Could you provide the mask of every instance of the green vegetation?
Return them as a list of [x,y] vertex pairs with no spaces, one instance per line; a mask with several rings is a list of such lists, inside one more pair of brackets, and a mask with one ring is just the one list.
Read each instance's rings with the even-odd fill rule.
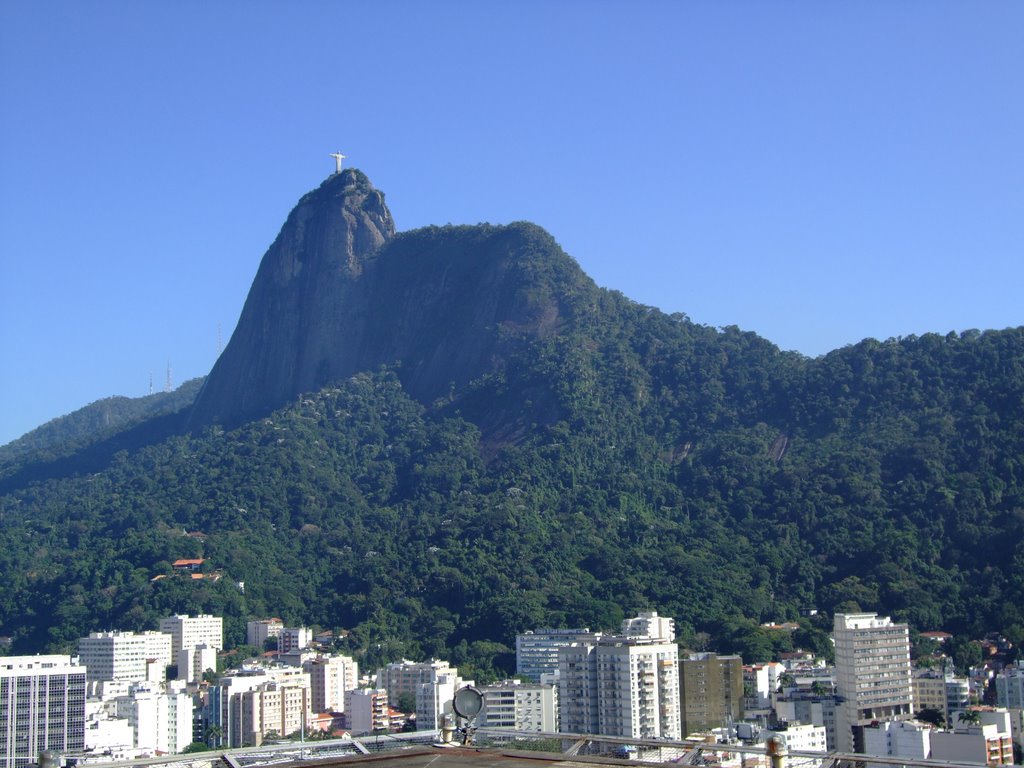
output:
[[[14,637],[14,652],[67,649],[90,629],[149,629],[162,614],[205,611],[224,615],[229,643],[242,643],[247,618],[276,615],[288,622],[349,630],[341,645],[371,666],[391,659],[445,656],[485,682],[512,669],[515,632],[542,626],[616,627],[625,614],[652,608],[676,618],[683,643],[764,660],[795,646],[827,653],[828,612],[875,609],[924,629],[943,629],[968,638],[999,630],[1020,635],[1024,622],[1024,329],[864,342],[813,360],[782,352],[753,333],[700,326],[571,279],[561,300],[557,330],[506,348],[502,367],[426,406],[402,387],[411,371],[387,368],[351,377],[238,429],[213,428],[115,454],[99,470],[16,484],[0,497],[0,634]],[[171,574],[174,559],[203,556],[207,560],[201,581]],[[794,621],[812,605],[823,612],[791,633],[762,629],[761,621]],[[519,269],[549,270],[541,239]],[[961,663],[969,663],[974,648],[960,642]],[[25,459],[11,471],[32,476]]]

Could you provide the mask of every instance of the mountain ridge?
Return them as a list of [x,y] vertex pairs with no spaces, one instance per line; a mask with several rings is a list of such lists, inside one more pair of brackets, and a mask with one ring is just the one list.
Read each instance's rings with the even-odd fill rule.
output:
[[[683,639],[708,631],[720,645],[758,661],[774,648],[755,622],[796,617],[802,608],[882,610],[923,629],[1024,631],[1024,328],[861,342],[814,359],[784,351],[752,332],[699,325],[598,287],[542,228],[529,224],[429,227],[357,244],[360,218],[331,195],[350,187],[371,200],[371,190],[355,174],[321,186],[295,208],[327,203],[344,224],[282,227],[281,243],[302,242],[304,250],[271,247],[281,294],[264,296],[255,284],[249,300],[282,313],[296,297],[286,285],[319,257],[330,278],[303,286],[328,316],[311,345],[285,343],[303,329],[293,323],[270,346],[287,349],[271,398],[254,397],[249,415],[205,404],[187,430],[156,424],[159,440],[112,443],[77,467],[72,459],[46,474],[0,487],[0,566],[14,581],[0,600],[0,634],[61,648],[78,630],[128,615],[126,628],[144,628],[159,610],[222,612],[237,636],[248,616],[267,615],[353,630],[353,636],[410,655],[453,653],[479,643],[508,644],[516,630],[569,623],[612,628],[623,611],[653,608],[676,617]],[[242,395],[257,379],[265,352],[245,345],[277,330],[253,309],[231,355],[218,363],[202,390],[208,398]],[[149,578],[178,557],[202,556],[247,587],[243,596],[226,581],[196,585]],[[84,590],[99,605],[90,615],[79,612]],[[336,253],[314,247],[326,239],[342,245]],[[202,545],[180,531],[204,531]]]

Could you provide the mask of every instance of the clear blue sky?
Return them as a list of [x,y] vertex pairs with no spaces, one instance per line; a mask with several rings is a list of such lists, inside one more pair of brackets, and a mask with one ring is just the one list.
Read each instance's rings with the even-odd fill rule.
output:
[[715,326],[734,324],[813,357],[862,339],[1024,324],[1024,2],[890,2],[530,2],[49,2],[6,0],[0,9],[0,444],[103,396],[144,394],[163,387],[169,361],[175,384],[208,373],[217,353],[218,327],[226,344],[259,262],[296,200],[334,170],[328,153],[340,149],[384,191],[398,226],[531,220],[545,227],[597,282],[641,302]]

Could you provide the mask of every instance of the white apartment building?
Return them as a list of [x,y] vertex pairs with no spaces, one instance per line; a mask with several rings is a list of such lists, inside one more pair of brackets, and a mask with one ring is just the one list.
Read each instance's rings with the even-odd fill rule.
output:
[[333,712],[345,712],[346,692],[357,689],[359,680],[358,664],[353,658],[344,655],[326,656],[321,655],[303,663],[302,669],[310,675],[311,687],[311,708],[314,713]]
[[86,668],[64,655],[0,657],[0,768],[20,768],[38,762],[40,753],[45,750],[72,753],[84,749],[86,682]]
[[202,615],[194,617],[183,615],[177,615],[160,619],[159,630],[172,636],[172,655],[176,656],[178,652],[184,648],[193,648],[199,645],[204,644],[221,651],[224,647],[223,638],[223,618],[218,616]]
[[[886,720],[869,724],[862,728],[862,752],[870,756],[887,757],[899,757],[918,760],[928,759],[931,754],[931,738],[934,729],[929,725],[913,721]],[[881,764],[869,763],[872,768],[888,768]]]
[[395,707],[402,693],[408,693],[414,696],[418,696],[419,687],[422,683],[431,682],[440,675],[450,673],[457,673],[456,669],[452,668],[447,661],[435,659],[429,662],[415,662],[404,660],[397,662],[393,662],[384,667],[377,670],[376,681],[377,687],[388,690],[389,704]]
[[946,684],[946,710],[949,714],[948,720],[955,720],[955,713],[965,711],[968,707],[970,703],[970,683],[967,678],[947,677],[945,682]]
[[824,727],[826,734],[826,742],[828,751],[837,751],[836,716],[838,706],[835,695],[816,696],[812,694],[795,692],[788,696],[777,700],[775,706],[776,717],[781,721],[789,723],[801,723]]
[[129,719],[116,717],[116,702],[108,702],[86,698],[85,749],[96,755],[109,754],[112,760],[124,760],[136,758],[137,754],[134,748],[134,735]]
[[913,713],[909,631],[906,624],[892,622],[889,617],[879,617],[876,613],[845,614],[837,613],[834,618],[836,694],[843,699],[837,711],[837,734],[839,751],[861,751],[863,747],[861,733],[863,726],[877,721],[909,719]]
[[172,663],[172,636],[162,632],[147,632],[139,633],[114,631],[110,632],[95,632],[78,641],[79,663],[87,667],[87,681],[146,681],[161,682],[166,679],[166,667]]
[[217,649],[203,643],[190,648],[182,648],[178,653],[176,658],[177,672],[177,679],[192,683],[198,683],[202,681],[204,673],[208,671],[217,672]]
[[559,665],[559,649],[588,638],[593,639],[599,637],[601,633],[591,633],[588,628],[574,629],[555,629],[547,628],[527,632],[517,635],[516,642],[517,676],[529,678],[534,681],[540,681],[542,675],[558,673]]
[[265,650],[266,641],[271,638],[276,638],[280,635],[284,628],[283,622],[278,618],[268,618],[266,619],[247,621],[247,644]]
[[560,688],[559,695],[560,731],[568,733],[585,733],[636,738],[682,739],[679,688],[678,645],[639,637],[606,636],[589,642],[577,642],[559,651]]
[[453,715],[453,709],[452,704],[455,692],[472,681],[463,681],[458,675],[454,668],[447,671],[438,672],[418,686],[416,694],[416,730],[435,730],[443,727],[445,715]]
[[643,637],[670,642],[675,642],[675,623],[673,618],[665,617],[659,617],[656,611],[642,612],[636,617],[623,620],[621,627],[621,635],[632,637]]
[[116,716],[127,720],[132,728],[133,748],[154,754],[161,753],[175,754],[180,752],[192,742],[193,698],[180,686],[167,691],[141,684],[131,688],[128,695],[116,697]]
[[1019,709],[1024,710],[1024,660],[1013,666],[1009,666],[1003,669],[995,678],[996,697],[998,706],[1010,709]]
[[362,736],[388,730],[390,723],[389,717],[388,694],[385,689],[362,688],[347,691],[345,695],[345,715],[347,728],[353,736]]
[[776,697],[780,677],[784,670],[783,664],[776,662],[744,665],[743,670],[744,699],[743,704],[744,717],[748,719],[766,718],[770,716]]
[[551,733],[558,732],[558,687],[548,684],[524,683],[516,678],[480,687],[483,698],[483,708],[476,723],[481,727],[507,728],[512,730]]
[[303,650],[309,647],[312,641],[312,630],[306,627],[294,627],[292,628],[283,628],[278,635],[278,649],[281,655],[288,654]]
[[[791,724],[783,729],[777,730],[767,730],[763,732],[766,741],[777,735],[781,736],[785,739],[786,749],[791,752],[812,752],[824,754],[828,751],[826,731],[825,727],[808,724]],[[799,758],[790,756],[785,763],[791,768],[817,768],[822,764],[822,759],[810,758]]]

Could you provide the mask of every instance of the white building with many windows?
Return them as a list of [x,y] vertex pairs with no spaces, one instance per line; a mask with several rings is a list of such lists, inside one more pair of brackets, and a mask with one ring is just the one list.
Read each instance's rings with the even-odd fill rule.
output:
[[139,633],[114,631],[110,632],[95,632],[78,641],[79,662],[87,668],[87,681],[147,681],[162,682],[166,677],[166,667],[172,663],[172,636],[162,632],[149,632]]
[[193,699],[179,682],[179,687],[166,691],[160,687],[143,684],[132,686],[127,695],[116,697],[116,716],[128,721],[132,730],[134,748],[153,755],[179,753],[192,742]]
[[358,663],[350,657],[342,655],[328,656],[320,655],[303,663],[302,669],[310,675],[311,687],[311,705],[314,713],[332,712],[345,712],[346,692],[357,689],[359,680]]
[[839,751],[863,751],[862,727],[873,722],[910,719],[913,714],[912,674],[908,625],[894,622],[888,617],[879,617],[876,613],[845,614],[837,613],[834,618],[836,693],[842,700],[837,710],[837,747]]
[[218,650],[222,650],[224,646],[223,639],[223,617],[208,615],[201,615],[194,617],[186,615],[177,615],[160,619],[159,630],[172,636],[172,657],[176,656],[178,652],[184,648],[193,648],[199,645],[204,644]]
[[675,623],[673,618],[658,616],[656,611],[640,612],[637,617],[626,619],[621,624],[621,635],[635,637],[644,637],[671,642],[675,642]]
[[568,733],[587,733],[621,737],[682,739],[680,705],[678,648],[677,644],[637,637],[606,636],[575,643],[559,651],[559,714],[561,731]]
[[476,723],[481,727],[504,728],[512,730],[549,733],[558,732],[558,687],[548,684],[540,684],[512,679],[480,687],[483,698],[483,708]]
[[598,638],[601,633],[591,633],[588,628],[576,629],[552,629],[548,628],[529,631],[516,636],[516,676],[527,677],[536,682],[541,680],[542,675],[558,673],[559,665],[559,649],[566,647],[575,642]]
[[69,656],[61,655],[17,656],[0,658],[0,768],[21,768],[37,762],[43,750],[71,753],[84,749],[86,684],[86,669]]

